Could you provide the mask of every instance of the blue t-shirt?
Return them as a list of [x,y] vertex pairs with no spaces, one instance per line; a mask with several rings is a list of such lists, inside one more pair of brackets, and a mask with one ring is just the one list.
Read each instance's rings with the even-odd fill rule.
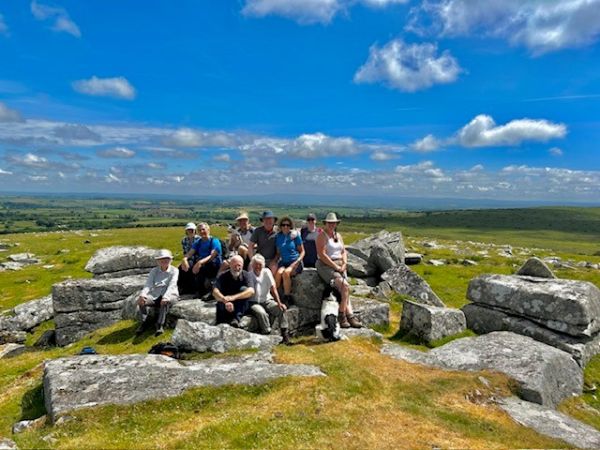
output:
[[302,240],[300,234],[296,232],[296,236],[293,240],[290,233],[286,235],[280,232],[276,236],[276,246],[279,251],[281,258],[281,262],[285,265],[289,265],[299,258],[299,253],[296,247],[302,244]]
[[213,250],[217,250],[218,256],[212,260],[212,263],[216,265],[220,265],[222,261],[222,250],[220,240],[211,236],[208,240],[204,240],[200,239],[191,246],[199,257],[200,260],[210,255]]

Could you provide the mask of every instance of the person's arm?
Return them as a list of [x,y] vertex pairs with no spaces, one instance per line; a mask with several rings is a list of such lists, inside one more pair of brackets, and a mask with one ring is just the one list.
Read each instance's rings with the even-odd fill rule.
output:
[[302,261],[305,255],[305,251],[304,246],[300,237],[298,236],[296,240],[296,248],[299,254],[298,258],[290,265],[296,268],[298,264]]
[[191,258],[196,252],[196,250],[192,247],[184,256],[181,265],[183,270],[186,272],[189,270],[189,263],[188,258]]
[[148,276],[144,287],[140,293],[139,298],[144,300],[147,296],[150,290],[154,285],[154,279],[156,272],[153,267]]
[[271,281],[270,282],[271,285],[270,290],[272,296],[277,303],[278,307],[283,311],[287,311],[287,306],[281,302],[275,283],[273,276],[270,271],[270,270],[267,269],[266,273],[266,277],[267,275]]
[[179,293],[177,284],[178,280],[179,272],[178,270],[170,270],[170,276],[169,283],[165,292],[163,296],[162,302],[172,302],[178,299]]
[[255,245],[256,247],[258,239],[257,232],[258,228],[254,228],[254,229],[250,238],[250,242],[248,248],[248,259],[252,259],[254,255],[255,249]]

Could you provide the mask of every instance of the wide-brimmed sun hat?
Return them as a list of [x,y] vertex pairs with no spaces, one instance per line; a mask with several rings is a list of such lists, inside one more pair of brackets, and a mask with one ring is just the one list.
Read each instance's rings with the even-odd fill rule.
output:
[[277,220],[277,218],[272,211],[268,210],[262,213],[260,220],[262,222],[264,219],[269,218],[273,218],[276,222]]
[[166,249],[162,249],[158,251],[155,257],[156,260],[167,258],[171,259],[172,261],[173,257],[173,256],[170,250]]
[[331,223],[339,223],[341,222],[338,218],[336,214],[337,213],[331,212],[327,214],[327,215],[323,222],[326,223],[330,222]]
[[188,223],[187,223],[185,227],[185,230],[191,229],[195,230],[197,229],[196,225],[192,222]]
[[243,212],[235,219],[237,221],[242,220],[244,219],[249,220],[249,217],[247,213]]

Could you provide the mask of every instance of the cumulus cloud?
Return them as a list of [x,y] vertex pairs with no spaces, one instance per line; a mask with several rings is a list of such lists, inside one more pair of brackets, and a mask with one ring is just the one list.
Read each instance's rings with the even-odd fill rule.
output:
[[477,2],[469,0],[424,0],[420,6],[412,9],[408,29],[423,35],[434,34],[447,37],[480,35],[489,36],[507,40],[510,44],[527,47],[533,54],[538,55],[566,48],[583,46],[595,43],[600,35],[600,0],[504,0],[500,2]]
[[387,161],[398,158],[398,156],[384,151],[375,151],[370,155],[370,159],[374,160],[375,161]]
[[8,107],[4,102],[0,102],[0,122],[22,122],[23,120],[21,114],[17,111]]
[[13,164],[27,167],[38,168],[44,168],[49,167],[49,161],[45,158],[32,153],[28,153],[22,156],[18,155],[13,155],[8,157],[8,160]]
[[355,83],[382,83],[390,88],[408,92],[413,92],[426,89],[437,84],[446,84],[455,82],[462,70],[457,61],[447,50],[438,55],[437,45],[432,43],[414,44],[408,44],[400,39],[395,39],[380,47],[375,44],[370,49],[368,58],[364,65],[359,68],[354,77]]
[[12,175],[13,173],[14,172],[4,170],[0,168],[0,175]]
[[42,21],[53,21],[52,30],[58,32],[64,32],[78,38],[81,38],[81,32],[78,26],[69,16],[67,12],[64,8],[41,4],[34,0],[31,4],[31,12],[36,19]]
[[344,13],[353,5],[359,3],[369,7],[378,8],[382,8],[394,4],[401,4],[406,3],[410,0],[247,0],[242,12],[245,16],[264,17],[270,15],[275,15],[287,18],[295,21],[303,25],[316,24],[314,23],[329,24],[337,14]]
[[2,14],[0,14],[0,35],[3,35],[8,36],[9,34],[9,30],[7,25]]
[[164,145],[183,148],[206,148],[233,147],[239,142],[233,135],[221,132],[209,132],[191,129],[189,128],[182,128],[177,130],[163,139]]
[[545,142],[552,139],[561,138],[565,137],[568,128],[563,124],[558,124],[545,120],[520,119],[512,121],[498,127],[492,117],[483,114],[477,116],[468,124],[461,129],[457,135],[457,139],[460,144],[465,147],[480,147],[501,146],[505,145],[510,146],[515,146],[520,144],[524,141],[534,141]]
[[104,158],[117,158],[128,159],[134,157],[136,153],[134,151],[124,147],[114,147],[114,148],[98,151],[97,155]]
[[312,134],[304,134],[294,139],[258,138],[250,143],[241,145],[240,150],[248,155],[257,152],[265,152],[275,155],[286,156],[294,158],[307,158],[307,159],[341,155],[348,155],[355,154],[361,151],[360,147],[353,139],[346,137],[331,137],[321,133],[316,133]]
[[553,147],[549,149],[549,153],[553,156],[563,156],[563,150],[558,147]]
[[153,170],[161,170],[166,168],[166,165],[161,163],[151,162],[150,162],[146,164],[146,167]]
[[224,153],[216,155],[213,158],[214,161],[229,163],[231,160],[231,156],[227,153]]
[[93,131],[86,126],[79,124],[63,124],[65,125],[60,125],[54,128],[53,135],[62,139],[66,141],[84,141],[101,142],[102,138],[99,134]]
[[409,146],[413,151],[425,153],[430,152],[437,150],[442,146],[442,142],[433,136],[434,135],[429,134],[423,138],[414,142]]
[[93,96],[105,96],[130,100],[134,99],[136,95],[136,90],[125,77],[101,78],[93,76],[89,79],[85,79],[74,81],[72,84],[73,89],[80,93]]

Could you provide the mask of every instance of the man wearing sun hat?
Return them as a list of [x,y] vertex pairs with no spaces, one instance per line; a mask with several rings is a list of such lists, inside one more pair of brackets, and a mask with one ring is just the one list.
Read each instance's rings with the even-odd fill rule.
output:
[[276,254],[276,245],[277,229],[275,225],[277,218],[272,211],[268,210],[262,213],[260,220],[262,222],[262,226],[256,228],[253,233],[250,239],[251,243],[249,249],[248,256],[250,259],[257,253],[261,254],[265,259],[266,265],[272,272],[277,270],[275,258]]
[[251,238],[255,228],[250,225],[249,217],[247,213],[243,212],[236,218],[236,220],[238,227],[231,234],[228,245],[229,251],[234,251],[242,257],[245,261],[245,266],[247,266],[246,261],[248,261],[248,250],[251,244]]
[[136,334],[140,334],[148,327],[148,307],[152,307],[158,309],[158,315],[156,323],[156,337],[164,332],[164,326],[168,312],[173,303],[177,301],[179,296],[177,284],[179,272],[176,268],[171,265],[173,257],[171,252],[166,249],[160,249],[155,257],[157,264],[149,273],[145,286],[142,290],[138,298],[138,306],[140,325],[136,331]]

